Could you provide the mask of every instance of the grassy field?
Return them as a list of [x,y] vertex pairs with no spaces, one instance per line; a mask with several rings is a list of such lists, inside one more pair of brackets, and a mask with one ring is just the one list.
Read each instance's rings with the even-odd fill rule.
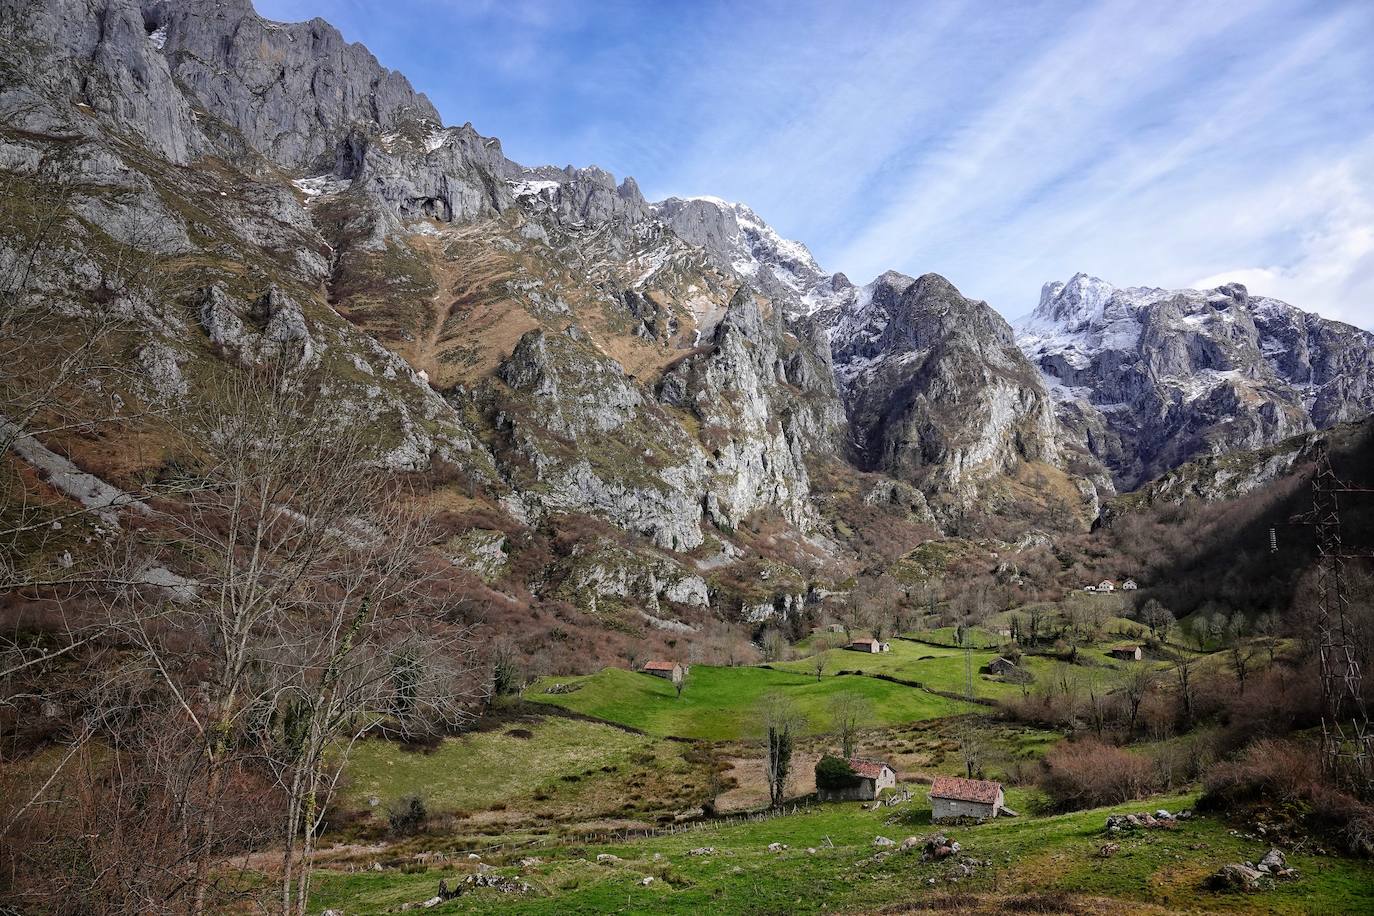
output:
[[[733,740],[751,736],[757,728],[756,709],[764,694],[776,690],[790,697],[807,719],[807,731],[822,731],[830,728],[830,702],[839,693],[852,693],[868,698],[874,711],[873,726],[893,725],[969,712],[975,707],[918,689],[866,677],[816,677],[793,672],[746,667],[717,667],[698,665],[692,669],[687,688],[679,699],[666,680],[611,667],[591,676],[542,678],[525,691],[526,700],[554,704],[597,718],[634,727],[654,735],[716,740]],[[546,694],[550,685],[576,683],[580,687],[571,693]]]
[[[922,863],[918,855],[875,856],[874,837],[880,835],[896,839],[930,833],[929,808],[918,786],[911,804],[867,812],[855,804],[833,804],[795,815],[604,846],[527,849],[486,856],[498,872],[527,881],[534,890],[515,896],[480,890],[435,908],[433,912],[606,913],[808,913],[864,911],[901,904],[939,903],[951,891],[982,897],[989,913],[1011,910],[1028,895],[1064,890],[1097,901],[1091,912],[1123,912],[1135,905],[1158,905],[1152,912],[1357,913],[1374,911],[1374,864],[1332,856],[1289,855],[1302,877],[1259,894],[1220,894],[1201,889],[1204,878],[1223,863],[1260,859],[1269,844],[1234,834],[1223,821],[1199,816],[1172,829],[1140,831],[1115,838],[1121,849],[1110,858],[1099,857],[1105,814],[1115,811],[1178,810],[1194,803],[1191,796],[1160,797],[1144,802],[1053,817],[1024,817],[943,831],[962,844],[962,855],[981,862],[971,876],[952,881],[953,863]],[[476,866],[462,862],[408,874],[396,872],[320,873],[314,905],[352,912],[378,912],[432,896],[440,878],[461,878]],[[711,854],[691,855],[691,849],[713,846]],[[788,844],[784,852],[767,851],[773,842]],[[619,859],[598,863],[601,852]],[[1008,803],[1024,801],[1013,791]]]
[[[824,673],[831,676],[840,671],[862,671],[865,675],[882,674],[918,682],[934,690],[963,694],[965,686],[965,670],[963,650],[939,647],[900,639],[890,641],[891,652],[867,654],[839,648],[826,650]],[[1020,693],[1020,686],[980,674],[980,669],[997,656],[994,651],[976,650],[972,653],[974,669],[974,697],[993,699]],[[814,673],[813,657],[773,664],[776,669],[802,674]],[[1036,676],[1047,673],[1053,663],[1044,659],[1027,656],[1023,663]]]
[[384,802],[410,795],[420,796],[432,812],[473,811],[550,794],[566,785],[560,777],[611,768],[618,772],[628,767],[634,758],[654,753],[655,741],[608,725],[563,717],[550,717],[446,739],[434,751],[408,750],[388,741],[370,740],[357,744],[349,758],[348,778],[342,801],[351,808],[366,809],[371,796]]

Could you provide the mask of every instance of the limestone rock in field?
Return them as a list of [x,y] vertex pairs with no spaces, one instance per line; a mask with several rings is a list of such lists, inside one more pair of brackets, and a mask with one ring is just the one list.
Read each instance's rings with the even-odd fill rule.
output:
[[150,340],[139,347],[136,357],[148,383],[157,398],[163,400],[173,400],[184,398],[188,393],[189,387],[179,365],[187,359],[173,348],[158,340]]
[[1257,869],[1238,863],[1232,863],[1223,866],[1206,880],[1205,884],[1209,889],[1221,891],[1250,891],[1262,889],[1269,879],[1267,875]]

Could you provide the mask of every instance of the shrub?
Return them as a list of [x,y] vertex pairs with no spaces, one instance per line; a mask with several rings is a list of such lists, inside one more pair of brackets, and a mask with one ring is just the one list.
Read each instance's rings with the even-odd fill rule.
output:
[[1215,766],[1205,780],[1205,792],[1198,805],[1200,810],[1234,811],[1244,805],[1262,803],[1281,804],[1303,815],[1312,827],[1327,831],[1339,839],[1351,853],[1374,857],[1374,806],[1362,803],[1334,784],[1322,767],[1318,749],[1289,740],[1263,739],[1250,746],[1235,759]]
[[837,790],[843,790],[857,786],[860,780],[858,775],[844,759],[831,755],[825,755],[817,763],[815,769],[815,781],[818,789]]
[[428,814],[424,801],[418,796],[410,794],[387,804],[387,818],[391,831],[398,836],[408,836],[420,832],[428,819]]
[[1155,775],[1149,759],[1092,739],[1070,742],[1062,742],[1051,749],[1046,756],[1041,784],[1053,809],[1063,811],[1120,803],[1143,796],[1155,788]]

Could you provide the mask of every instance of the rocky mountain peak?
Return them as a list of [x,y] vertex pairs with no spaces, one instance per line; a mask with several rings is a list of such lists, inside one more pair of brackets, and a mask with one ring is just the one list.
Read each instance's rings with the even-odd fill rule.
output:
[[1115,287],[1097,278],[1077,273],[1068,283],[1046,283],[1036,309],[1017,325],[1017,344],[1040,371],[1058,403],[1059,422],[1078,446],[1090,450],[1110,471],[1118,486],[1129,489],[1192,457],[1266,445],[1304,431],[1355,418],[1374,410],[1374,335],[1313,315],[1280,300],[1252,296],[1243,284],[1231,283],[1208,290]]
[[778,301],[792,314],[806,310],[806,296],[815,293],[823,299],[832,291],[832,278],[821,269],[805,244],[784,238],[748,206],[709,196],[672,198],[653,205],[654,214],[685,241],[701,247],[721,265],[729,268],[764,294]]

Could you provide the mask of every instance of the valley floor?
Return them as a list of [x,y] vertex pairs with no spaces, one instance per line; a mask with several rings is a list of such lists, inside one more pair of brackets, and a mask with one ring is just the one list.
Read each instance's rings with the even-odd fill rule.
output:
[[857,803],[838,803],[761,821],[702,828],[630,842],[595,845],[564,844],[493,848],[478,861],[455,855],[455,861],[429,865],[394,861],[382,872],[326,869],[318,877],[317,905],[347,912],[383,912],[433,897],[441,878],[452,884],[482,869],[529,885],[518,895],[482,888],[435,907],[434,912],[606,913],[611,912],[751,913],[918,912],[925,907],[939,911],[1116,912],[1360,913],[1374,911],[1374,864],[1298,851],[1288,857],[1301,876],[1262,892],[1234,894],[1202,890],[1202,881],[1224,863],[1260,860],[1270,845],[1213,817],[1196,816],[1168,829],[1141,830],[1111,839],[1120,849],[1104,859],[1104,821],[1107,813],[1189,809],[1195,799],[1187,794],[1052,817],[1029,816],[941,830],[963,846],[957,858],[923,863],[919,851],[903,853],[873,845],[876,837],[926,836],[932,832],[924,787],[913,786],[913,799],[896,807],[865,810]]
[[[1160,827],[1107,835],[1107,814],[1190,810],[1197,800],[1197,788],[1070,814],[1043,815],[1039,789],[1021,788],[1062,733],[997,718],[988,702],[1022,693],[1022,687],[977,671],[972,704],[952,697],[966,688],[963,652],[940,643],[951,634],[929,631],[892,640],[892,651],[875,655],[797,644],[814,655],[765,667],[693,667],[681,697],[668,681],[613,667],[585,676],[542,678],[491,711],[477,730],[426,749],[405,749],[384,741],[365,741],[354,750],[341,808],[360,813],[340,827],[316,877],[314,906],[350,914],[394,912],[432,902],[431,912],[609,913],[1128,912],[1374,913],[1374,863],[1327,853],[1311,838],[1264,836],[1247,820],[1200,814]],[[782,815],[763,815],[768,796],[755,716],[759,697],[772,690],[786,693],[808,720],[793,757],[792,797],[811,798],[815,762],[832,747],[831,699],[840,692],[864,696],[872,712],[858,739],[858,753],[892,762],[910,799],[871,811],[858,802],[786,806]],[[1008,804],[1021,815],[975,826],[933,827],[926,793],[931,776],[964,774],[963,742],[976,732],[988,776],[1005,782]],[[1273,844],[1284,851],[1299,877],[1250,894],[1205,890],[1205,879],[1228,863],[1259,862]],[[1105,653],[1122,635],[1109,632],[1081,648],[1074,668],[1107,679],[1128,676],[1134,665],[1161,671],[1166,661],[1118,662]],[[383,842],[387,805],[413,795],[424,800],[430,820],[424,833]],[[927,837],[938,831],[961,843],[960,854],[937,862],[877,841]],[[1052,681],[1050,658],[1027,655],[1022,662],[1038,681]],[[458,899],[434,902],[441,882],[466,889]],[[1220,665],[1221,656],[1198,653],[1201,667]],[[996,655],[986,648],[973,654],[979,668]],[[1143,754],[1161,742],[1151,739],[1130,746]]]

